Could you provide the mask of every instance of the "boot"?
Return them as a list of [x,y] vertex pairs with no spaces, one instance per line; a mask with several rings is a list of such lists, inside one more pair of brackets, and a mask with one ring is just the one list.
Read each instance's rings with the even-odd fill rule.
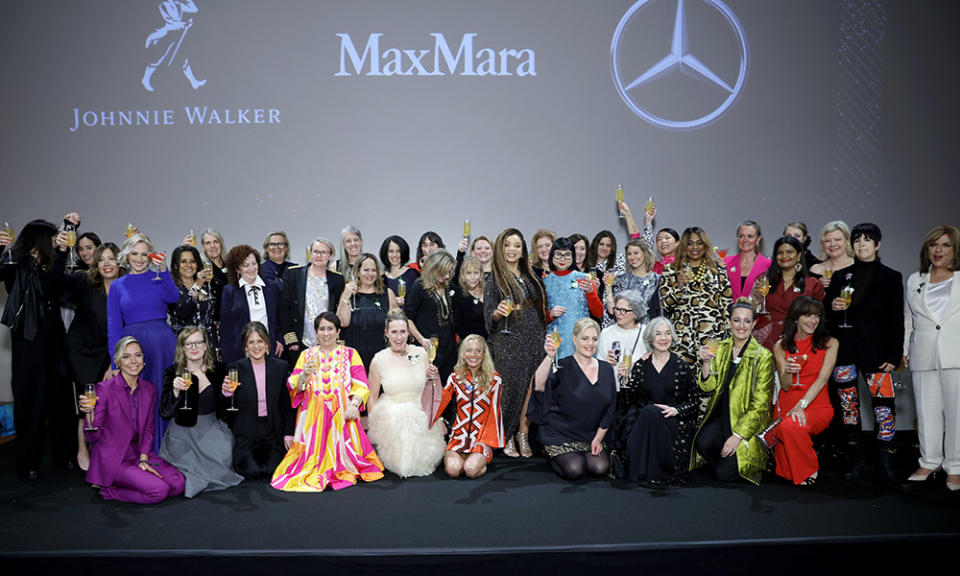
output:
[[882,482],[887,486],[894,489],[899,490],[903,488],[903,484],[899,479],[894,465],[896,460],[897,448],[892,442],[880,442],[878,457],[878,474]]
[[848,481],[859,481],[863,479],[865,467],[863,452],[861,448],[859,440],[855,438],[849,438],[844,447],[846,463],[846,470],[844,473],[844,479]]

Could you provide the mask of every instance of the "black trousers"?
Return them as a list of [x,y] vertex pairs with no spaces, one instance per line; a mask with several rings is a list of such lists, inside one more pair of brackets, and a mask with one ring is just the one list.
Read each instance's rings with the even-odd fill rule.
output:
[[723,482],[731,482],[740,479],[737,454],[727,457],[721,457],[722,447],[732,433],[729,424],[728,419],[717,413],[717,410],[723,409],[729,412],[729,406],[716,406],[712,417],[702,426],[695,443],[695,448],[706,460],[716,479]]
[[271,476],[286,454],[285,446],[281,440],[277,440],[266,417],[259,417],[251,437],[240,436],[235,438],[236,442],[234,453],[234,467],[236,472],[248,479],[256,479]]

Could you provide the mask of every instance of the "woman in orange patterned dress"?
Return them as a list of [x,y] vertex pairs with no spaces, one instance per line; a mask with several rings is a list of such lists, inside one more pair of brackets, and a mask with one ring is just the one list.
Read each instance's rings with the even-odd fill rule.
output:
[[362,428],[358,424],[359,409],[369,395],[366,374],[358,352],[339,343],[340,321],[335,313],[324,311],[314,321],[318,344],[302,352],[288,380],[292,404],[298,411],[293,443],[274,473],[271,485],[278,490],[303,492],[322,491],[329,485],[335,490],[354,485],[358,477],[367,482],[383,478],[383,466]]
[[460,345],[458,361],[443,390],[443,394],[438,414],[442,413],[449,402],[455,399],[457,409],[444,459],[444,466],[447,474],[454,478],[463,473],[470,478],[477,478],[486,472],[494,449],[503,447],[504,438],[500,406],[501,377],[494,369],[492,359],[485,340],[482,336],[473,334],[466,337]]

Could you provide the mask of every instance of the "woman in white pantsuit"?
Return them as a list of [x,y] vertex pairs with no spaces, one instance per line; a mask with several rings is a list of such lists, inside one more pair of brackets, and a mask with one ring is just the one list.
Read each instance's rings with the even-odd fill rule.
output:
[[918,415],[918,433],[921,453],[920,466],[910,477],[910,481],[923,481],[940,468],[947,472],[946,485],[951,491],[960,490],[960,270],[960,230],[953,226],[944,225],[935,228],[925,237],[920,256],[920,271],[912,274],[908,280],[905,302],[905,336],[904,361],[911,369]]

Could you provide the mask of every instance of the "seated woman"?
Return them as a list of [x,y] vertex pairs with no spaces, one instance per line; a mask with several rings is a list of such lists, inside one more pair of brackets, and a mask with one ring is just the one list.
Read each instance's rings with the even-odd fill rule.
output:
[[295,414],[285,390],[287,367],[286,361],[269,355],[270,339],[266,328],[261,322],[250,322],[242,330],[245,358],[232,364],[228,367],[237,371],[239,386],[235,388],[226,379],[221,388],[225,397],[232,398],[230,406],[237,409],[227,420],[234,434],[233,469],[248,479],[269,477],[279,464],[290,445],[294,434]]
[[619,389],[615,443],[622,466],[617,475],[653,488],[663,488],[668,483],[681,485],[689,464],[690,448],[697,421],[700,395],[690,368],[671,349],[676,339],[673,327],[668,319],[662,316],[653,319],[643,330],[643,341],[652,352],[646,359],[634,364],[628,383]]
[[631,355],[631,360],[639,361],[640,357],[648,351],[645,341],[641,338],[643,327],[641,321],[647,318],[646,307],[642,294],[635,290],[626,290],[618,295],[612,308],[617,323],[603,329],[598,342],[597,357],[605,360],[615,368],[620,377],[626,377],[628,367],[621,361],[625,355]]
[[[161,445],[159,455],[182,473],[185,479],[185,496],[191,498],[205,491],[222,490],[239,484],[244,478],[232,470],[233,437],[228,427],[217,415],[224,409],[220,388],[225,375],[224,365],[215,361],[203,328],[192,326],[182,329],[178,336],[174,363],[165,370],[160,412],[163,418],[172,419]],[[190,381],[183,377],[186,371],[190,373]]]
[[786,236],[777,240],[773,249],[776,262],[768,270],[767,275],[771,289],[765,300],[768,313],[759,317],[754,335],[763,346],[772,351],[774,346],[782,334],[787,313],[794,301],[802,294],[822,301],[824,297],[824,288],[817,279],[808,275],[804,264],[802,243],[791,236]]
[[812,437],[828,428],[833,416],[833,409],[825,389],[836,362],[838,347],[837,340],[827,334],[824,316],[824,307],[821,301],[807,296],[801,296],[792,303],[787,316],[782,339],[774,345],[774,355],[782,392],[780,393],[776,410],[780,424],[772,431],[779,442],[774,447],[777,474],[797,485],[812,486],[816,481],[819,468],[817,455],[813,448]]
[[539,438],[550,459],[551,466],[560,477],[569,480],[576,480],[588,473],[594,476],[606,476],[610,465],[609,456],[603,444],[604,437],[615,421],[616,388],[613,368],[604,361],[594,358],[600,331],[598,323],[590,318],[581,318],[573,327],[574,354],[557,360],[558,369],[554,372],[552,368],[558,350],[549,335],[544,341],[546,356],[535,371],[534,388],[527,414],[531,421],[540,424]]
[[358,477],[368,482],[383,478],[383,466],[363,430],[358,424],[359,411],[369,394],[366,375],[358,352],[339,343],[340,321],[334,312],[325,311],[316,317],[313,326],[318,343],[302,352],[287,382],[293,407],[298,410],[294,438],[287,453],[275,471],[270,484],[278,490],[302,492],[322,491],[329,485],[335,490],[355,485]]
[[458,361],[444,388],[439,413],[454,399],[456,404],[456,412],[444,458],[445,471],[452,478],[459,477],[462,472],[469,478],[477,478],[486,473],[488,464],[492,461],[493,449],[504,447],[504,437],[500,405],[501,376],[495,371],[491,355],[482,335],[471,334],[461,342]]
[[137,338],[126,336],[119,339],[114,349],[113,360],[119,371],[115,377],[97,384],[95,404],[84,395],[78,397],[81,410],[92,417],[89,421],[91,430],[85,430],[85,436],[90,445],[90,462],[86,477],[87,481],[99,487],[103,498],[141,504],[152,504],[183,493],[185,480],[178,470],[152,453],[157,399],[155,385],[139,378],[144,366],[143,352]]
[[402,477],[431,475],[443,456],[444,443],[442,426],[432,426],[433,415],[425,414],[421,399],[425,385],[435,386],[439,392],[439,372],[430,362],[426,350],[420,347],[406,344],[409,336],[406,317],[400,309],[388,313],[384,330],[389,346],[375,355],[372,362],[369,381],[370,395],[368,402],[368,432],[386,468]]
[[762,432],[769,422],[774,385],[773,354],[761,346],[751,335],[755,322],[755,312],[749,301],[742,300],[731,305],[729,314],[732,337],[721,342],[715,355],[705,346],[700,347],[699,354],[702,364],[699,385],[703,391],[712,394],[702,423],[695,437],[690,466],[691,470],[705,464],[709,467],[718,480],[728,482],[741,477],[755,484],[759,483],[766,466],[766,453],[757,435]]

